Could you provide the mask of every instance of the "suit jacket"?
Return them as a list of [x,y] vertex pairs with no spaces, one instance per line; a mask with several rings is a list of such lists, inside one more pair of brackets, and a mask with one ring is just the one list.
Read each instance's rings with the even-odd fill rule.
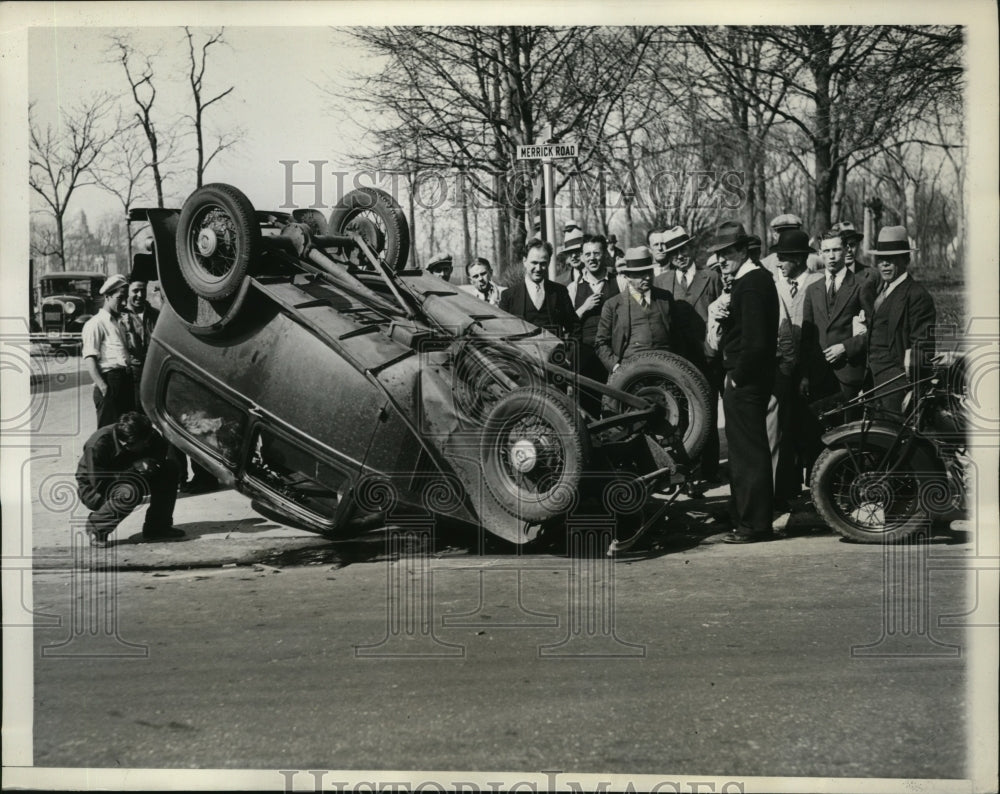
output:
[[678,271],[671,267],[654,280],[654,285],[671,293],[674,299],[675,316],[677,324],[684,333],[678,352],[689,360],[702,365],[705,359],[704,345],[706,334],[709,304],[716,300],[723,291],[721,277],[717,271],[696,267],[692,282],[686,291],[678,284]]
[[[491,300],[487,301],[492,305],[499,305],[500,298],[507,288],[493,282],[492,281],[493,291],[491,294]],[[470,284],[460,285],[459,289],[483,301],[483,299],[481,295],[474,285]]]
[[779,322],[777,348],[778,365],[783,374],[790,375],[804,367],[802,340],[802,331],[807,289],[814,282],[822,279],[822,274],[805,271],[800,278],[801,285],[793,298],[787,279],[780,271],[775,281],[779,304]]
[[[864,294],[865,290],[864,277],[858,277],[848,270],[838,291],[832,308],[827,308],[826,277],[819,279],[807,287],[803,315],[803,348],[807,363],[806,372],[811,382],[818,384],[830,381],[831,374],[843,384],[858,385],[863,380],[865,369],[866,336],[862,334],[856,335],[852,334],[852,320],[865,306]],[[846,355],[833,365],[827,363],[822,351],[838,342],[845,345]],[[871,316],[866,309],[866,318]]]
[[[547,279],[543,281],[545,296],[541,311],[548,314],[547,328],[563,338],[575,334],[577,317],[565,286]],[[535,309],[522,278],[515,284],[504,291],[500,298],[499,308],[509,313],[522,318],[527,316],[529,309]]]
[[[936,311],[932,297],[923,286],[909,276],[896,287],[879,309],[880,313],[888,312],[890,335],[888,352],[902,370],[907,349],[911,351],[912,373],[916,379],[932,367],[931,359],[935,353],[931,333],[936,320]],[[871,331],[875,316],[874,303],[877,293],[874,288],[861,291],[866,314],[869,333],[863,340],[871,357],[872,345]]]
[[723,366],[735,385],[769,393],[773,387],[776,364],[776,348],[779,317],[777,291],[771,274],[762,267],[758,267],[733,280],[728,316],[721,322],[722,336],[720,344],[723,358]]
[[[609,372],[613,370],[615,365],[621,363],[631,337],[631,318],[629,301],[633,301],[630,291],[626,289],[604,303],[602,310],[595,341],[595,349],[598,356]],[[675,302],[670,292],[653,285],[650,290],[650,303],[660,311],[663,322],[671,339],[669,350],[676,351],[683,334],[676,319]]]

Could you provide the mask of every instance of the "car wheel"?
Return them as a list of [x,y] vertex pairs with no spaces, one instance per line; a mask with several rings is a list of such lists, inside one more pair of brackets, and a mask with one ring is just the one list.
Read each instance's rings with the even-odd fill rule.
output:
[[896,462],[888,472],[884,461],[886,449],[855,445],[824,449],[815,462],[810,486],[813,502],[820,516],[831,529],[852,540],[865,543],[874,543],[898,541],[931,524],[930,520],[921,503],[921,483],[910,465]]
[[216,183],[200,187],[185,201],[178,224],[176,238],[179,269],[184,279],[196,295],[207,300],[222,300],[234,294],[239,288],[251,265],[259,256],[261,249],[261,234],[254,210],[250,202],[242,192],[228,184]]
[[[654,436],[668,437],[678,435],[687,455],[694,458],[700,453],[708,437],[713,413],[710,406],[710,386],[700,371],[686,359],[666,351],[648,351],[628,359],[609,377],[608,386],[658,402],[666,409],[662,426],[649,428]],[[616,400],[605,398],[605,413],[619,413],[623,408]]]
[[491,409],[483,427],[480,454],[484,480],[493,496],[504,509],[526,521],[544,521],[565,512],[574,503],[589,450],[587,435],[567,398],[549,387],[531,387],[512,390],[501,397]]
[[[330,216],[329,227],[331,233],[337,235],[358,234],[373,249],[375,254],[392,270],[405,270],[409,256],[410,242],[408,222],[403,211],[389,194],[379,189],[365,187],[348,192],[334,208]],[[366,258],[362,257],[359,263],[366,264]]]

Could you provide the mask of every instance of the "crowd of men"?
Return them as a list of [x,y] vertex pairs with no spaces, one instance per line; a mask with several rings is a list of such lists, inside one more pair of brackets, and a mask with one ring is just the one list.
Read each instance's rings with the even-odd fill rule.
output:
[[[701,485],[722,483],[717,407],[721,395],[727,444],[731,529],[726,542],[747,543],[775,538],[775,520],[787,512],[805,484],[822,446],[818,407],[851,400],[869,389],[887,410],[900,412],[905,393],[933,356],[934,303],[929,293],[907,272],[913,250],[904,226],[882,227],[870,251],[875,267],[862,262],[862,236],[850,222],[839,222],[821,235],[817,251],[796,215],[783,214],[771,221],[768,257],[761,258],[762,241],[734,221],[721,222],[708,240],[706,265],[696,264],[694,242],[682,226],[650,230],[646,245],[620,250],[611,239],[586,233],[577,220],[567,222],[559,258],[566,270],[557,282],[547,278],[552,245],[536,238],[527,243],[522,257],[523,277],[504,287],[495,282],[489,261],[478,257],[465,268],[469,283],[461,289],[572,342],[577,373],[604,383],[628,360],[647,350],[667,350],[684,357],[700,370],[710,387],[711,431],[696,472]],[[450,279],[452,257],[438,257],[426,269]]]

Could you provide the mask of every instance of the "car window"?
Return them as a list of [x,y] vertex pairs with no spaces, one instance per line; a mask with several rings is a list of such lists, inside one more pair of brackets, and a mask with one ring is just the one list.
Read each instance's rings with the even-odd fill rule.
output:
[[301,443],[295,443],[265,427],[254,433],[252,454],[246,473],[258,479],[285,498],[306,509],[323,516],[331,516],[335,514],[339,499],[338,492],[347,480],[347,476]]
[[182,372],[174,371],[169,374],[166,385],[164,407],[166,414],[186,433],[221,455],[227,461],[232,464],[238,463],[246,428],[246,418],[241,410]]

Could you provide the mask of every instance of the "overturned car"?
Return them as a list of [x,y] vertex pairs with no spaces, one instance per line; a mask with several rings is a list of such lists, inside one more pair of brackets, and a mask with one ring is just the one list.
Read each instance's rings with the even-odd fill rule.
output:
[[[607,385],[578,376],[570,367],[571,344],[458,290],[439,278],[406,266],[410,244],[407,219],[387,193],[368,187],[347,194],[328,219],[313,209],[288,213],[257,211],[235,187],[216,183],[195,190],[180,210],[147,210],[165,305],[151,340],[141,387],[143,406],[165,437],[219,478],[248,496],[260,514],[335,538],[347,538],[372,525],[369,517],[408,514],[456,521],[520,544],[533,540],[543,527],[561,527],[582,515],[614,523],[618,549],[628,546],[658,520],[695,461],[709,431],[708,386],[693,365],[668,352],[650,352],[620,367]],[[582,394],[599,398],[600,416],[581,409]]]

